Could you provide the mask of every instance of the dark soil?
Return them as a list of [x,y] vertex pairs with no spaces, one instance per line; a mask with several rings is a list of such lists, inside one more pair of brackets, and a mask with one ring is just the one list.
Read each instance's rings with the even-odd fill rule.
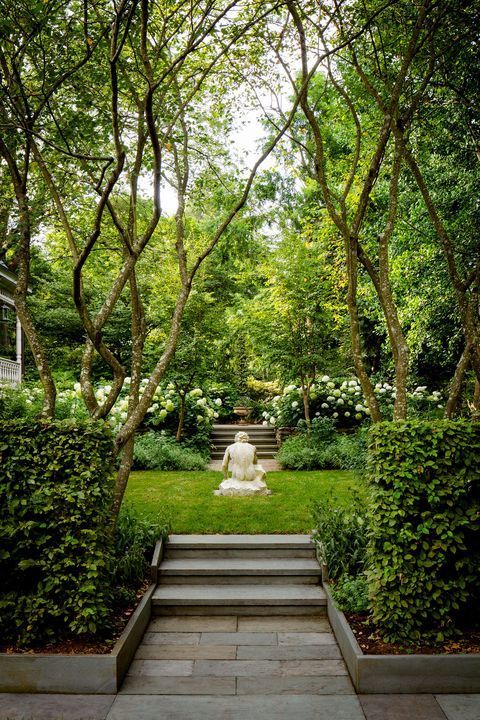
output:
[[0,652],[8,654],[81,654],[109,654],[126,626],[130,618],[150,583],[150,580],[145,580],[137,592],[135,600],[130,606],[119,608],[116,615],[113,619],[112,626],[108,634],[102,637],[92,634],[86,634],[78,636],[60,636],[55,640],[47,642],[45,644],[27,648],[21,648],[11,645],[0,643]]
[[480,653],[480,627],[463,629],[462,634],[455,638],[435,645],[408,645],[397,643],[387,643],[382,640],[378,632],[368,616],[360,614],[344,613],[358,643],[365,654],[380,655],[395,654],[443,654]]

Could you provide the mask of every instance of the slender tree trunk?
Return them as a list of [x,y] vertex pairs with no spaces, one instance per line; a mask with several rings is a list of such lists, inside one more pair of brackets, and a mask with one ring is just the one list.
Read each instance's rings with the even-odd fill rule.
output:
[[466,345],[458,362],[450,385],[449,394],[445,409],[444,416],[447,419],[451,419],[456,413],[463,390],[465,374],[471,360],[471,346],[467,344]]
[[473,407],[476,412],[480,409],[480,383],[477,378],[475,381],[474,395],[473,398]]
[[356,244],[355,238],[347,238],[346,243],[348,286],[347,299],[347,305],[350,321],[353,360],[357,376],[358,377],[369,409],[372,422],[378,422],[382,420],[382,417],[378,401],[375,395],[373,386],[368,375],[363,358],[360,327],[358,312],[357,297],[358,267]]
[[310,382],[305,380],[304,376],[302,374],[301,379],[302,392],[304,411],[304,415],[308,430],[310,430],[311,425],[310,408]]
[[133,464],[135,436],[131,435],[120,452],[120,464],[116,476],[114,497],[112,509],[112,529],[114,530],[116,526],[128,480]]
[[179,417],[176,435],[176,441],[178,442],[182,441],[185,416],[186,396],[184,391],[179,391],[180,398]]

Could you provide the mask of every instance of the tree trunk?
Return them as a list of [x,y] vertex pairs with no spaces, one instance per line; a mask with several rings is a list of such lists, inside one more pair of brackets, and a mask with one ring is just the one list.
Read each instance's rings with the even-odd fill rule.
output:
[[471,346],[467,344],[464,349],[456,367],[450,386],[449,395],[445,409],[444,416],[447,419],[451,419],[456,413],[463,389],[465,373],[471,361]]
[[176,441],[178,442],[182,441],[185,416],[186,396],[182,390],[179,394],[180,396],[180,401],[179,416],[178,425],[176,433]]
[[311,426],[310,409],[310,400],[309,396],[310,392],[310,385],[309,381],[305,382],[305,379],[302,375],[301,380],[302,392],[304,411],[304,415],[308,430],[310,430]]
[[131,435],[123,447],[120,457],[120,464],[116,476],[114,498],[112,508],[112,532],[116,527],[124,495],[133,463],[135,435]]
[[348,285],[347,304],[350,320],[350,325],[352,345],[352,352],[355,369],[358,377],[369,409],[372,422],[380,422],[382,417],[379,405],[375,395],[373,386],[366,370],[363,358],[357,300],[357,286],[358,272],[356,244],[355,238],[348,238],[345,242],[346,246]]

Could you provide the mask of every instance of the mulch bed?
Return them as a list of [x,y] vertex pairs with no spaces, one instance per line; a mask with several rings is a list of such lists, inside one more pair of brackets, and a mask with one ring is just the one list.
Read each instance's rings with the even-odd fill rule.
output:
[[0,652],[8,654],[104,654],[110,653],[126,626],[130,618],[150,583],[150,580],[145,580],[137,592],[135,600],[130,606],[119,609],[117,615],[113,620],[113,626],[107,637],[100,638],[93,634],[86,634],[79,636],[59,636],[56,640],[32,647],[26,648],[0,643]]
[[434,645],[409,645],[384,642],[368,616],[360,614],[344,613],[362,651],[366,654],[376,655],[421,654],[467,654],[480,653],[480,628],[466,628],[461,635],[453,639]]

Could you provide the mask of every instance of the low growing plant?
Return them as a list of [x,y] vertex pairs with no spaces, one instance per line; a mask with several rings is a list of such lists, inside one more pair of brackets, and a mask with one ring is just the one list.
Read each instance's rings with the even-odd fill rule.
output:
[[135,444],[134,459],[134,468],[138,470],[205,470],[207,463],[205,457],[182,444],[176,442],[174,438],[161,433],[150,431],[137,437]]
[[344,612],[359,613],[366,613],[369,609],[368,584],[365,572],[354,576],[346,574],[341,576],[335,583],[332,588],[332,594],[339,609]]
[[339,506],[330,495],[320,502],[315,503],[313,507],[314,530],[313,539],[318,551],[319,558],[327,567],[330,578],[337,580],[344,576],[355,576],[365,571],[368,534],[367,509],[365,500],[357,493],[352,499],[348,507]]
[[171,527],[170,520],[162,514],[152,517],[142,518],[131,507],[127,506],[122,508],[117,524],[112,552],[111,573],[111,583],[114,605],[130,603],[134,600],[139,587],[147,575],[156,542],[159,538],[167,539]]

